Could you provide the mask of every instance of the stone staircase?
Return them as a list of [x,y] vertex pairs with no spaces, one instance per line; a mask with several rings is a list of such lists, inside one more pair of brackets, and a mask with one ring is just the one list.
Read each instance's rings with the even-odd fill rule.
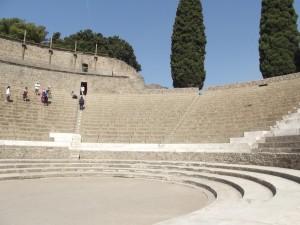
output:
[[204,208],[193,213],[159,223],[158,224],[162,225],[181,224],[210,224],[230,224],[234,225],[241,224],[277,224],[280,220],[280,224],[299,224],[299,217],[298,210],[300,206],[300,171],[280,168],[258,166],[225,164],[187,161],[157,161],[135,160],[101,160],[89,159],[81,160],[59,159],[2,159],[0,162],[0,181],[22,179],[30,179],[60,177],[79,177],[83,176],[88,177],[92,176],[103,177],[114,177],[152,179],[176,183],[193,186],[201,189],[206,192],[211,204]]
[[270,130],[263,131],[249,132],[244,132],[244,137],[240,138],[231,138],[230,141],[232,143],[248,143],[251,147],[253,152],[268,152],[279,153],[277,152],[286,153],[300,153],[300,108],[294,108],[294,112],[289,112],[287,115],[283,116],[281,120],[277,121],[275,125],[270,127]]
[[263,141],[263,143],[257,143],[256,148],[252,151],[256,152],[260,152],[281,153],[300,153],[300,135],[291,135],[289,136],[283,136],[265,137]]
[[[282,117],[282,120],[278,121],[277,121],[275,125],[271,127],[271,134],[275,136],[282,136],[297,135],[299,134],[300,136],[300,108],[296,108],[295,106],[294,111],[295,112],[288,112],[290,113]],[[300,104],[297,105],[300,106]]]
[[76,120],[75,132],[76,134],[80,134],[81,123],[82,119],[82,111],[78,109],[77,111]]

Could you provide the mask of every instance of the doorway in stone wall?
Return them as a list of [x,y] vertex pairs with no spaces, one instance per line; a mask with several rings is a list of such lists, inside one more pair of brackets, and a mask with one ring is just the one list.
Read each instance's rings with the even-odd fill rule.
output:
[[[87,95],[87,89],[88,91],[87,87],[88,89],[87,82],[81,82],[80,89],[80,94]],[[82,92],[83,89],[83,94]]]

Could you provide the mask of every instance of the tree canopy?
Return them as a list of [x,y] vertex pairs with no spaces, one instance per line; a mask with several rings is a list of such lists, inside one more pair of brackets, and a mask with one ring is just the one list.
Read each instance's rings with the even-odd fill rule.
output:
[[106,38],[100,33],[96,33],[89,29],[85,29],[87,30],[82,30],[74,34],[69,35],[63,39],[60,38],[60,33],[58,32],[54,33],[53,38],[53,46],[70,49],[74,49],[74,44],[77,40],[77,49],[80,51],[94,53],[96,44],[96,42],[98,47],[97,52],[100,54],[115,58],[122,60],[133,67],[138,71],[141,71],[141,66],[137,61],[132,47],[129,43],[117,36],[110,37]]
[[[109,37],[104,37],[101,33],[97,33],[89,29],[86,29],[62,38],[60,32],[53,33],[52,37],[53,43],[53,47],[62,48],[72,50],[74,50],[75,41],[77,41],[77,50],[87,53],[94,53],[96,44],[98,45],[97,54],[104,55],[122,60],[133,67],[138,71],[141,71],[141,65],[137,61],[134,51],[131,45],[126,41],[117,36]],[[0,34],[8,35],[8,36],[22,40],[24,36],[24,31],[27,30],[26,40],[36,43],[49,42],[49,39],[46,39],[47,34],[46,27],[37,25],[33,23],[28,23],[24,20],[17,18],[4,18],[0,20]]]
[[33,23],[28,23],[24,20],[22,20],[18,18],[2,18],[4,19],[0,19],[0,33],[19,39],[23,39],[25,29],[27,32],[26,39],[33,42],[38,43],[44,41],[48,33],[45,27],[43,26],[39,26]]
[[171,53],[171,67],[173,83],[173,86],[181,88],[186,87],[197,87],[202,88],[205,80],[205,71],[204,67],[206,38],[202,12],[202,6],[200,0],[180,0],[177,10],[173,29]]
[[260,64],[260,69],[264,78],[282,75],[297,72],[297,56],[299,42],[297,26],[297,15],[293,6],[294,0],[262,0],[262,7],[260,25],[260,38],[259,42]]

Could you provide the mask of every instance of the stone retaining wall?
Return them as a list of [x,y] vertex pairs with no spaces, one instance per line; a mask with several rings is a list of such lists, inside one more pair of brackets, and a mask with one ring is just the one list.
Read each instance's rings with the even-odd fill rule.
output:
[[80,159],[108,159],[131,160],[159,160],[163,161],[167,160],[172,161],[195,161],[204,162],[227,163],[238,164],[267,166],[289,168],[296,169],[300,169],[300,154],[276,154],[260,153],[256,154],[252,153],[207,153],[209,152],[201,153],[184,153],[174,152],[170,153],[164,152],[89,152],[83,151],[85,152],[80,152]]
[[23,147],[23,146],[15,147],[17,146],[0,146],[0,159],[63,159],[78,158],[79,154],[81,159],[105,159],[128,160],[143,160],[176,161],[192,161],[222,163],[226,163],[250,165],[255,165],[277,167],[296,169],[300,170],[300,154],[287,154],[281,153],[276,154],[268,153],[207,153],[209,152],[198,153],[170,152],[172,153],[162,152],[107,152],[103,151],[99,152],[91,151],[71,151],[64,148]]
[[49,147],[45,148],[39,147],[14,146],[0,146],[0,159],[69,159],[71,156],[71,151],[70,151],[66,148],[61,148]]
[[50,86],[54,89],[60,89],[68,92],[75,91],[75,93],[79,93],[80,86],[81,82],[88,82],[88,93],[131,93],[131,92],[135,93],[143,87],[141,80],[137,79],[131,79],[127,77],[100,76],[92,75],[87,75],[80,73],[63,72],[42,68],[37,67],[30,65],[25,64],[21,65],[17,63],[11,63],[1,60],[0,61],[0,69],[1,77],[0,82],[3,88],[7,85],[11,85],[12,95],[14,90],[17,87],[22,89],[26,86],[31,89],[33,89],[35,82],[38,81],[41,83],[41,87],[45,87]]
[[[49,65],[56,67],[64,68],[70,70],[82,71],[82,64],[87,64],[89,72],[108,75],[113,75],[128,76],[132,78],[136,78],[140,76],[135,69],[124,62],[120,60],[113,58],[98,56],[90,55],[79,52],[76,53],[76,58],[73,53],[75,52],[52,49],[52,54],[50,53],[49,48],[41,47],[29,44],[26,45],[23,58],[23,47],[21,42],[0,38],[0,55],[6,57],[21,59],[27,62],[38,63]],[[51,55],[51,64],[50,61],[50,55]]]

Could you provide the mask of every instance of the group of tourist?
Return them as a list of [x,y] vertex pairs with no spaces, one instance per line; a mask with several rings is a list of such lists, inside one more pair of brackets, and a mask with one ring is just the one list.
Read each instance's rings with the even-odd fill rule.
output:
[[40,88],[41,86],[39,81],[37,81],[34,86],[35,94],[36,95],[41,96],[41,101],[44,105],[48,105],[49,103],[49,99],[53,98],[52,97],[51,90],[51,86],[50,88],[49,84],[47,88],[42,88],[42,90],[40,93]]
[[[41,92],[40,91],[40,83],[37,81],[34,86],[34,91],[35,95],[40,96],[41,96],[41,101],[44,105],[48,105],[49,103],[49,99],[52,98],[51,92],[51,88],[49,85],[47,89],[43,88]],[[6,102],[12,102],[11,97],[11,87],[9,86],[7,86],[6,91]],[[22,95],[23,101],[30,101],[28,95],[28,87],[26,86],[23,91]]]
[[[52,98],[51,89],[51,88],[49,85],[47,89],[44,89],[44,87],[40,93],[40,86],[41,86],[39,82],[36,82],[34,86],[34,91],[35,95],[40,96],[41,96],[41,101],[44,105],[48,105],[49,103],[49,99]],[[79,109],[82,110],[85,108],[85,100],[84,98],[85,88],[83,85],[80,89],[79,105]],[[6,91],[6,102],[12,102],[11,97],[11,87],[9,86],[7,86]],[[28,87],[26,86],[23,91],[22,95],[23,99],[23,101],[30,101],[28,95]],[[72,98],[74,99],[78,99],[77,95],[76,95],[73,90],[71,93]]]

